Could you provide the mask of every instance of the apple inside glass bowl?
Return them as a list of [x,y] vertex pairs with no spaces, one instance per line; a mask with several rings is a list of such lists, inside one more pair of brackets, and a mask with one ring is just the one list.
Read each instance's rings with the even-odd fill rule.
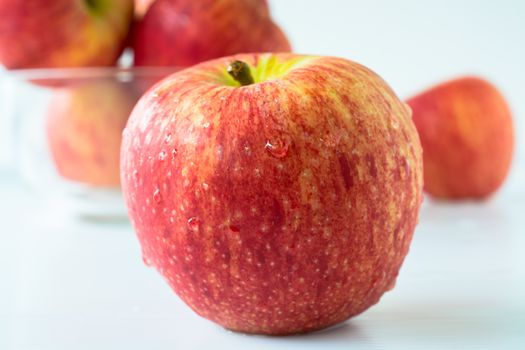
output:
[[172,67],[143,68],[82,68],[11,70],[7,82],[9,96],[4,96],[14,116],[16,131],[16,163],[20,174],[37,193],[45,196],[63,210],[87,218],[106,220],[126,219],[126,212],[120,190],[119,160],[122,131],[135,104],[143,93],[156,82],[177,69]]

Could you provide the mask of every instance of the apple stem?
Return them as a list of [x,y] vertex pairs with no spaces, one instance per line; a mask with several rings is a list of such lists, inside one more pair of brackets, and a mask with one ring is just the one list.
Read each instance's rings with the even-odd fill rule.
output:
[[254,80],[249,67],[247,63],[242,61],[236,60],[229,64],[227,68],[227,72],[238,82],[243,86],[254,84]]

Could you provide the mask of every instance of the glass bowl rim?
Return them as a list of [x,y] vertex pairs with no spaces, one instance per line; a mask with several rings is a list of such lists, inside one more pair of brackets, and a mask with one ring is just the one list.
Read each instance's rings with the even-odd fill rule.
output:
[[17,80],[29,80],[33,81],[46,80],[60,80],[83,79],[93,79],[116,78],[121,79],[137,77],[152,77],[167,76],[188,67],[166,66],[141,66],[139,67],[71,67],[49,68],[35,68],[13,69],[7,69],[4,71],[0,71],[0,78],[5,78]]

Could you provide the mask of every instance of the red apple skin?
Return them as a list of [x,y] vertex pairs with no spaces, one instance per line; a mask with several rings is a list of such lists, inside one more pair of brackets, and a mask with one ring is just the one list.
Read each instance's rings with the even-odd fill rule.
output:
[[135,66],[172,66],[187,67],[206,60],[224,56],[246,52],[289,52],[291,48],[287,38],[278,26],[272,21],[266,1],[258,0],[156,0],[142,20],[136,25],[134,42],[135,58]]
[[[121,154],[121,179],[130,217],[141,244],[144,260],[159,271],[178,295],[198,314],[229,329],[243,332],[279,335],[308,332],[334,325],[360,313],[376,303],[384,293],[392,288],[411,241],[422,197],[422,159],[420,143],[408,110],[381,78],[361,65],[339,58],[308,57],[289,54],[252,54],[216,59],[179,72],[160,82],[139,100],[125,129]],[[273,70],[273,79],[243,87],[227,86],[226,67],[233,59],[239,59],[254,67],[265,62],[286,64],[289,72],[284,75]]]
[[95,80],[66,88],[57,89],[51,99],[46,121],[48,142],[55,165],[60,175],[69,180],[97,187],[119,187],[119,164],[121,135],[132,109],[138,98],[132,90],[109,80]]
[[413,111],[413,119],[419,133],[424,153],[424,188],[431,196],[441,199],[459,200],[464,199],[483,199],[494,193],[503,183],[509,171],[514,147],[514,133],[511,112],[504,98],[497,88],[485,80],[475,77],[463,77],[436,86],[407,101]]
[[[79,67],[84,66],[109,66],[115,64],[123,49],[133,17],[133,0],[56,0],[52,1],[44,0],[0,0],[0,61],[7,69],[27,68]],[[89,3],[96,7],[90,8]]]

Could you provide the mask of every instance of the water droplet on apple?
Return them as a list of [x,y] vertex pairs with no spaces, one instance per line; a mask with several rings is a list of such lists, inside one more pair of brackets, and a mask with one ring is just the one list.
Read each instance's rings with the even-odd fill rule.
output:
[[178,153],[178,151],[175,147],[174,149],[172,149],[171,153],[172,159],[175,159]]
[[251,149],[249,144],[248,143],[244,143],[243,148],[245,154],[249,156],[251,155]]
[[233,233],[237,233],[240,232],[240,228],[238,226],[234,225],[230,225],[229,227],[230,231],[235,232]]
[[394,289],[394,288],[396,284],[396,280],[394,278],[387,286],[386,288],[388,288],[385,290],[389,291],[393,289]]
[[134,180],[137,181],[139,176],[139,174],[138,170],[135,169],[132,174]]
[[162,196],[160,191],[161,190],[157,188],[154,192],[153,195],[153,199],[157,204],[161,202],[162,202]]
[[153,265],[152,261],[145,255],[143,253],[142,257],[144,264],[149,267],[152,267]]
[[167,155],[166,150],[165,152],[164,150],[160,152],[158,156],[158,158],[160,161],[164,161],[166,159]]
[[290,138],[285,136],[277,137],[270,139],[266,140],[265,148],[273,157],[278,158],[283,158],[287,155],[291,142]]
[[153,167],[153,165],[155,161],[155,157],[151,156],[148,156],[147,159],[151,167],[152,165]]
[[398,118],[392,117],[390,123],[391,127],[395,130],[399,129],[399,123],[397,119]]
[[199,219],[195,217],[192,217],[188,219],[187,224],[189,230],[193,232],[198,232],[200,224]]
[[151,131],[147,133],[145,137],[144,142],[147,146],[148,145],[150,144],[152,139],[152,135]]
[[168,133],[165,138],[164,141],[167,145],[168,144],[170,143],[172,138],[172,134],[170,133]]
[[216,151],[217,157],[218,159],[222,159],[223,149],[223,148],[220,144],[218,147],[217,145]]

